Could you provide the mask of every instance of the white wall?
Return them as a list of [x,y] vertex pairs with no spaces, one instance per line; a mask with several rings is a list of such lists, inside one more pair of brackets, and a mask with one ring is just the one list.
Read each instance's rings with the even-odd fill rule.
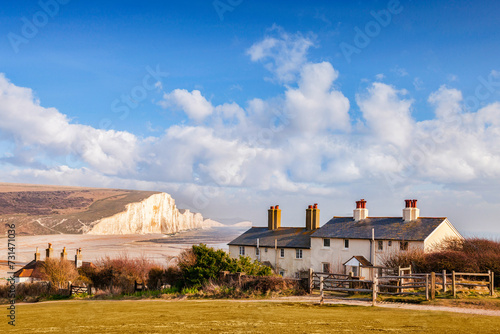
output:
[[463,238],[447,219],[437,227],[425,240],[425,251],[431,251],[442,241],[447,238],[457,238],[461,239]]
[[[363,256],[374,265],[383,265],[385,259],[395,252],[400,252],[400,241],[392,241],[389,247],[389,240],[383,240],[383,251],[377,251],[378,239],[374,242],[376,260],[374,262],[371,258],[370,240],[362,239],[349,239],[349,249],[344,249],[344,239],[330,239],[330,248],[323,247],[323,238],[311,238],[311,263],[314,271],[322,271],[323,263],[330,263],[331,271],[335,273],[344,273],[344,268],[343,264],[354,256]],[[410,249],[418,248],[423,249],[424,242],[410,241],[408,247]]]
[[[308,270],[311,266],[311,251],[308,249],[302,249],[302,259],[296,259],[296,249],[292,248],[284,248],[285,252],[283,259],[280,256],[280,248],[278,248],[278,256],[276,259],[276,253],[274,248],[260,247],[260,261],[262,262],[269,261],[274,267],[277,259],[279,269],[285,269],[285,277],[295,277],[296,273],[302,270]],[[245,256],[249,257],[253,260],[257,260],[256,251],[256,247],[245,246]],[[239,258],[239,246],[229,245],[229,253],[232,258]]]

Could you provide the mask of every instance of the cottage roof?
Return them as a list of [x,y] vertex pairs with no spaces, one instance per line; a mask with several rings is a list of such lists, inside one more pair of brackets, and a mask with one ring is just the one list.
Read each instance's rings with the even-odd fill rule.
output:
[[371,262],[367,260],[364,256],[353,256],[347,261],[342,265],[360,265],[363,267],[371,267],[373,266]]
[[[41,276],[41,269],[43,266],[45,262],[40,260],[38,261],[32,260],[32,261],[14,273],[14,277],[29,277],[40,278]],[[82,262],[82,267],[87,268],[85,267],[95,268],[95,265],[91,262]],[[73,260],[70,262],[74,264]]]
[[36,278],[40,277],[41,272],[40,271],[43,265],[44,261],[38,261],[32,260],[32,261],[14,273],[14,277],[36,277]]
[[305,228],[283,227],[274,230],[270,230],[266,227],[252,227],[241,235],[229,243],[229,245],[248,246],[252,246],[256,247],[257,243],[257,239],[259,239],[259,247],[268,247],[275,248],[275,239],[277,239],[277,248],[310,248],[310,238],[312,233],[318,230],[308,230]]
[[355,239],[372,239],[372,229],[374,229],[375,239],[395,240],[416,241],[424,241],[446,218],[442,217],[428,218],[422,217],[410,222],[406,222],[400,217],[370,217],[357,221],[350,217],[334,217],[318,230],[313,233],[311,237],[330,238]]

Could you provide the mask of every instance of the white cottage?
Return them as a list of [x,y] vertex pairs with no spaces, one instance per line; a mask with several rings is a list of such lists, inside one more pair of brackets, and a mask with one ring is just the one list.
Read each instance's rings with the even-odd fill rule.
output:
[[356,202],[356,207],[352,217],[334,217],[319,229],[319,210],[316,204],[306,210],[306,227],[281,227],[281,211],[278,206],[271,208],[268,213],[268,227],[253,227],[229,243],[230,256],[235,258],[241,255],[256,259],[271,266],[284,276],[296,277],[301,270],[311,269],[321,272],[344,273],[352,272],[356,276],[371,278],[374,268],[380,268],[386,258],[395,252],[405,251],[415,248],[429,251],[446,238],[463,238],[446,217],[420,217],[416,200],[405,200],[406,204],[402,217],[369,217],[365,199]]
[[281,209],[279,209],[279,205],[273,206],[268,210],[268,227],[253,227],[229,243],[229,248],[230,256],[234,258],[241,256],[247,256],[254,260],[258,260],[274,268],[281,276],[297,277],[299,272],[303,270],[308,270],[311,266],[311,236],[319,227],[319,210],[316,203],[315,205],[310,205],[306,212],[306,222],[305,227],[281,227]]

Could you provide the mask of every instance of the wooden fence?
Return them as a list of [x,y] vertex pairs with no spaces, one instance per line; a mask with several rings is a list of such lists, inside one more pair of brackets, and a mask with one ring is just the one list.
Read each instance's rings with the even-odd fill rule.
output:
[[89,295],[93,294],[92,293],[92,290],[91,285],[85,286],[79,286],[73,285],[70,283],[68,288],[70,296],[75,294],[86,293]]
[[[324,300],[324,291],[332,291],[352,293],[371,293],[373,305],[376,304],[377,295],[420,295],[425,296],[426,300],[435,299],[436,290],[436,286],[441,286],[441,291],[446,292],[449,285],[453,295],[456,298],[457,286],[472,287],[488,287],[490,297],[494,295],[494,273],[490,271],[487,273],[458,273],[454,272],[447,274],[445,270],[441,273],[426,273],[406,275],[383,276],[379,277],[375,276],[373,280],[363,280],[358,277],[347,275],[318,272],[313,272],[309,270],[309,283],[310,291],[316,289],[320,289],[320,303],[322,304]],[[476,278],[475,281],[470,278]]]

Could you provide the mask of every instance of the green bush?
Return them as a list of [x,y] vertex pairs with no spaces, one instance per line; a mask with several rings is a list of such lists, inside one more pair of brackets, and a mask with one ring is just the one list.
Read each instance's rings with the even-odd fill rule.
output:
[[221,271],[228,271],[232,273],[240,272],[244,272],[248,275],[264,276],[268,276],[272,274],[271,268],[263,265],[257,261],[253,261],[247,257],[241,257],[237,259],[231,258],[227,253],[222,250],[216,250],[203,244],[198,245],[193,245],[191,249],[183,251],[179,257],[178,264],[184,285],[190,287],[199,287],[210,280],[217,280]]

